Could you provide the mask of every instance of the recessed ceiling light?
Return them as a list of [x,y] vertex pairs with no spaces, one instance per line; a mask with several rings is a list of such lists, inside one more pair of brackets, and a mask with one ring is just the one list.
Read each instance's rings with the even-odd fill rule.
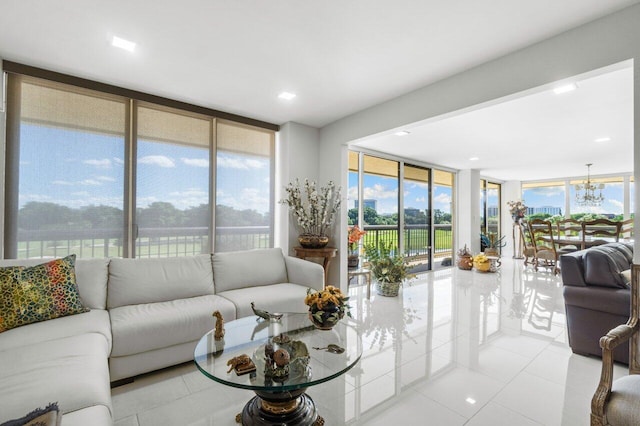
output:
[[281,92],[278,96],[279,98],[287,100],[291,100],[295,98],[296,96],[296,94],[289,92],[284,91],[286,92]]
[[466,402],[473,405],[474,404],[476,404],[476,400],[474,398],[470,397],[469,397],[465,399]]
[[577,84],[575,83],[570,83],[565,85],[559,86],[553,89],[554,93],[557,94],[561,94],[565,93],[570,92],[577,89]]
[[607,142],[611,141],[611,138],[609,137],[603,137],[601,138],[595,139],[595,142]]
[[399,131],[394,134],[397,136],[405,136],[410,134],[410,132],[408,131]]
[[472,157],[468,159],[471,161],[478,161],[479,159],[479,157]]
[[111,41],[112,46],[116,47],[132,52],[135,50],[136,44],[134,42],[115,36],[112,37],[112,43]]

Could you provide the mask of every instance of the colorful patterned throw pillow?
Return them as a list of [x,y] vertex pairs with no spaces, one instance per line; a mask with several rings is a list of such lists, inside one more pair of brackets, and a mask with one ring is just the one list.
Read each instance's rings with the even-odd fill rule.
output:
[[75,255],[71,255],[64,258],[55,260],[32,267],[17,266],[0,268],[0,332],[24,325],[88,311],[83,305],[77,288],[75,272]]

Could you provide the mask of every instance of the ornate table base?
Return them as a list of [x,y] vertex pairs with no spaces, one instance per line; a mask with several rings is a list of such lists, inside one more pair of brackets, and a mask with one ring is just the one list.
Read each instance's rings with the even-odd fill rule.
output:
[[277,393],[261,392],[256,392],[257,395],[248,402],[245,406],[242,413],[236,416],[236,422],[246,426],[290,425],[295,426],[320,426],[324,425],[324,420],[317,412],[314,402],[305,392],[306,389],[299,389],[294,391]]

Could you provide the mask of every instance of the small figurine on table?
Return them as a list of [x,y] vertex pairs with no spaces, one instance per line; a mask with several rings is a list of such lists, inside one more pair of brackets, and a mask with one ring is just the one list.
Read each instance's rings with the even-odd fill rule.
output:
[[216,318],[216,322],[215,326],[214,337],[215,340],[221,340],[224,338],[225,332],[224,325],[224,321],[221,312],[217,310],[213,312],[212,316]]

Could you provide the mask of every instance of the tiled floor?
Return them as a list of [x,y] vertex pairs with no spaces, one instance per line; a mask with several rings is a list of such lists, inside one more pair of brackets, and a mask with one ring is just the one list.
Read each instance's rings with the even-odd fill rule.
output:
[[[523,269],[522,262],[504,258],[501,272],[493,274],[447,269],[425,274],[404,287],[398,297],[390,298],[374,295],[367,301],[365,286],[350,287],[352,313],[361,326],[365,351],[359,364],[343,377],[308,389],[328,425],[574,425],[588,425],[590,400],[600,376],[600,360],[572,354],[567,344],[564,310],[560,280],[549,273]],[[191,363],[137,378],[136,382],[113,389],[113,401],[117,426],[235,425],[234,417],[252,396],[252,392],[227,387],[206,379]],[[625,374],[625,367],[615,366],[615,378]]]

